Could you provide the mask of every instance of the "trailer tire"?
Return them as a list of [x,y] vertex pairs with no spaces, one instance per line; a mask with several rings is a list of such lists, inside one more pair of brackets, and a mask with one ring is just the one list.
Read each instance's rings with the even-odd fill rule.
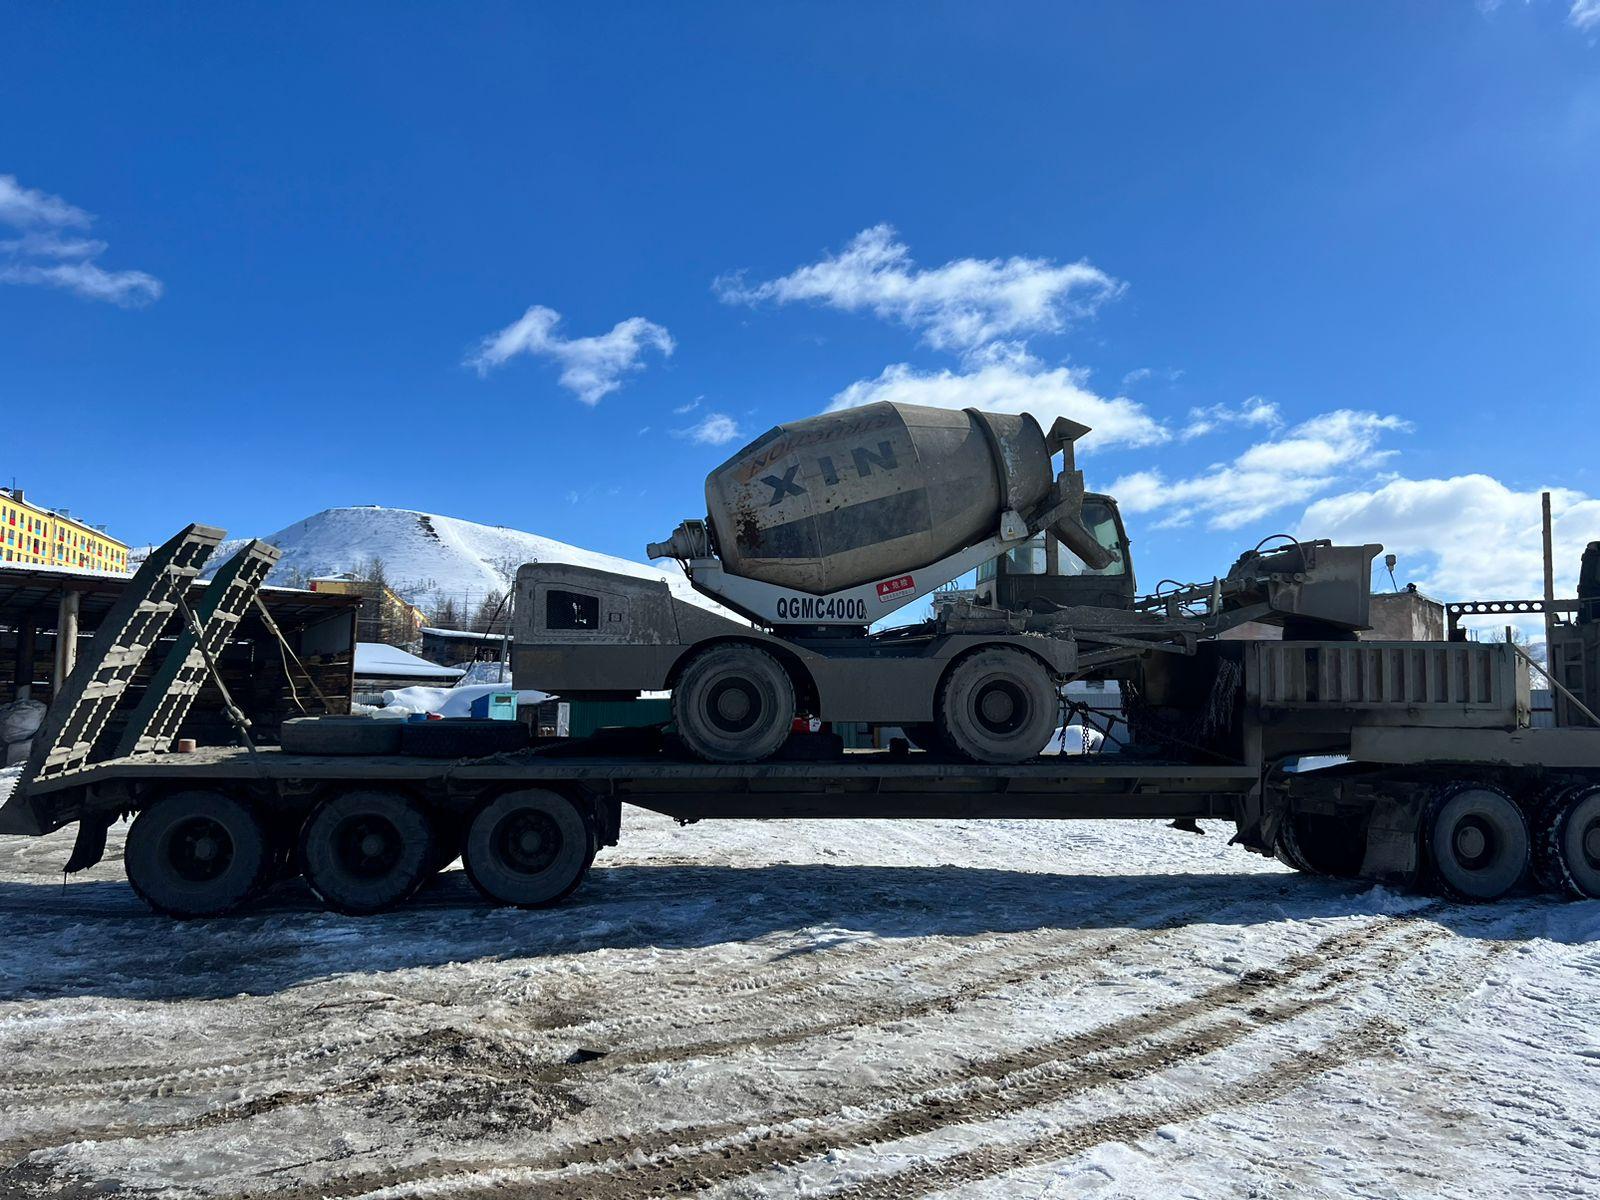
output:
[[319,804],[301,831],[298,857],[307,883],[331,910],[351,916],[371,915],[392,908],[412,896],[428,875],[437,849],[432,822],[416,801],[401,793],[369,789],[357,789],[337,794]]
[[124,870],[134,891],[156,912],[179,918],[219,916],[235,909],[255,892],[272,862],[268,838],[259,820],[243,802],[221,792],[194,790],[169,794],[140,812],[131,825],[124,847]]
[[672,708],[678,736],[689,750],[703,760],[713,762],[754,762],[769,758],[781,748],[791,733],[795,711],[795,689],[787,672],[774,656],[747,644],[721,644],[699,652],[688,662],[672,691]]
[[1043,662],[1023,651],[999,646],[975,651],[955,663],[942,680],[936,702],[936,723],[940,741],[952,752],[973,762],[1000,764],[1022,762],[1036,757],[1048,744],[1058,724],[1060,696]]
[[578,887],[588,872],[597,848],[591,821],[571,800],[551,790],[528,788],[502,794],[481,808],[468,826],[462,856],[465,869],[473,885],[491,902],[525,908],[546,907],[558,903]]
[[1541,883],[1576,899],[1600,898],[1600,788],[1578,788],[1568,792],[1546,810],[1538,832],[1537,861]]
[[1527,873],[1530,860],[1530,841],[1526,821],[1520,809],[1506,793],[1492,786],[1465,784],[1443,790],[1430,806],[1423,827],[1426,849],[1440,891],[1452,898],[1473,903],[1498,899],[1518,884]]
[[297,717],[283,722],[280,728],[280,747],[287,754],[350,756],[362,755],[389,756],[400,754],[401,721],[359,716]]

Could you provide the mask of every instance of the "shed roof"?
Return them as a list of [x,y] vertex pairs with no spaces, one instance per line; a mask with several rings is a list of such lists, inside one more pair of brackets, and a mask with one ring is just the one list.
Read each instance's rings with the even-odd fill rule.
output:
[[[34,564],[0,563],[0,625],[15,626],[32,614],[41,624],[54,624],[55,608],[64,592],[78,592],[80,626],[86,630],[96,628],[133,576],[87,569]],[[277,622],[285,627],[318,621],[342,609],[355,609],[362,603],[358,596],[276,587],[262,587],[260,595]],[[190,586],[191,597],[197,597],[207,585],[198,579]]]

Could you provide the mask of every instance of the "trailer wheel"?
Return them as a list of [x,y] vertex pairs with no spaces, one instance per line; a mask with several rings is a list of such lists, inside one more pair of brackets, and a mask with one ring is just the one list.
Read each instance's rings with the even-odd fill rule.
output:
[[412,798],[396,792],[361,789],[338,794],[318,805],[300,833],[299,855],[305,880],[330,909],[349,915],[368,915],[386,910],[410,897],[426,877],[435,853],[434,829],[427,815]]
[[1457,900],[1488,901],[1503,896],[1521,880],[1529,868],[1530,839],[1525,819],[1516,804],[1499,788],[1475,785],[1465,785],[1445,790],[1432,804],[1424,826],[1427,848],[1441,891]]
[[468,827],[463,853],[464,866],[474,886],[490,901],[526,908],[554,905],[576,889],[584,878],[596,853],[596,840],[589,821],[572,802],[560,794],[542,789],[522,789],[496,797],[479,811]]
[[1600,787],[1571,791],[1550,808],[1546,819],[1540,822],[1537,857],[1541,868],[1539,875],[1547,884],[1575,898],[1600,898]]
[[753,762],[768,758],[780,749],[791,733],[795,709],[794,686],[783,666],[770,654],[747,644],[718,645],[700,652],[688,663],[673,690],[672,705],[678,736],[696,756],[711,762]]
[[125,873],[135,892],[156,912],[182,918],[222,915],[237,907],[255,891],[272,861],[268,840],[259,820],[243,803],[223,793],[208,791],[184,791],[164,797],[139,813],[129,830],[124,849]]
[[946,675],[940,687],[936,707],[939,741],[964,758],[983,763],[1018,763],[1037,756],[1048,743],[1056,728],[1061,699],[1045,665],[1028,653],[1003,646],[977,651],[958,661]]

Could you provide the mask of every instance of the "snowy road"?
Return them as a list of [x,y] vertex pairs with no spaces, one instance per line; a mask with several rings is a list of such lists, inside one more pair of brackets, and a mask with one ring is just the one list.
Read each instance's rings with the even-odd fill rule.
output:
[[603,852],[591,881],[563,909],[539,914],[485,908],[453,870],[404,912],[362,921],[328,916],[291,886],[245,917],[180,925],[146,913],[121,881],[117,832],[107,863],[62,885],[68,838],[0,842],[0,1195],[362,1196],[623,1198],[699,1192],[720,1197],[1397,1197],[1600,1195],[1600,906],[1530,898],[1474,909],[1298,875],[1226,846],[1223,827],[1197,838],[1150,823],[825,823],[673,825],[629,810],[621,848]]

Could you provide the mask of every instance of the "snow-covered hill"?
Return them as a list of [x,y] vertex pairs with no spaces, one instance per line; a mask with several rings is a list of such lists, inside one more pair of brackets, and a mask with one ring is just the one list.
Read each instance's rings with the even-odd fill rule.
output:
[[[693,590],[677,568],[664,571],[636,562],[584,549],[532,533],[411,510],[372,506],[327,509],[265,537],[284,553],[269,582],[281,585],[295,580],[350,571],[375,558],[381,560],[391,587],[428,611],[449,596],[467,614],[488,592],[506,589],[506,572],[525,562],[557,562],[602,569],[639,577],[665,579],[677,596],[710,607],[715,607]],[[212,557],[213,566],[222,563],[244,540],[226,541]]]

